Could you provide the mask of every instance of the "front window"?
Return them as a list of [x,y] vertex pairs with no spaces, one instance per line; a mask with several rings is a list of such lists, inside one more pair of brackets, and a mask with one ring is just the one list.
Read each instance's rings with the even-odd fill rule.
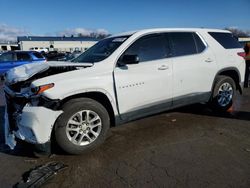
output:
[[100,41],[96,44],[90,48],[85,52],[73,60],[72,62],[87,62],[92,63],[101,61],[105,59],[111,55],[121,44],[129,38],[129,36],[121,36],[117,37],[111,37]]
[[1,62],[14,61],[16,60],[14,57],[13,53],[5,53],[0,56],[0,60]]
[[162,59],[167,57],[169,55],[170,51],[168,44],[168,42],[164,35],[160,34],[152,34],[143,37],[139,39],[135,42],[127,49],[123,55],[137,55],[139,58],[140,62],[144,62]]

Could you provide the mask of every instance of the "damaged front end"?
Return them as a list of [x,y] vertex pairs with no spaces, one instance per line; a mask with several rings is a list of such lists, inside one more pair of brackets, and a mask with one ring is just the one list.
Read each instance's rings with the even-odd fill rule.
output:
[[85,65],[83,66],[79,63],[77,67],[72,64],[67,63],[65,64],[60,63],[56,65],[47,65],[43,64],[39,65],[27,65],[22,67],[18,67],[14,69],[7,73],[4,87],[6,107],[5,114],[5,141],[8,146],[12,149],[14,149],[16,142],[15,137],[33,144],[44,144],[50,141],[51,133],[56,120],[63,112],[59,107],[61,101],[57,100],[52,100],[47,98],[41,94],[45,89],[49,89],[55,86],[53,83],[48,84],[35,88],[31,87],[33,81],[37,80],[37,79],[56,74],[77,70],[78,67],[83,68],[90,65]]
[[15,137],[33,144],[42,144],[47,143],[50,139],[51,133],[55,122],[58,117],[63,111],[59,110],[52,110],[58,105],[56,101],[50,101],[46,99],[41,96],[36,96],[32,95],[27,92],[23,93],[13,92],[6,84],[4,88],[6,101],[5,122],[5,137],[6,143],[12,150],[16,144]]

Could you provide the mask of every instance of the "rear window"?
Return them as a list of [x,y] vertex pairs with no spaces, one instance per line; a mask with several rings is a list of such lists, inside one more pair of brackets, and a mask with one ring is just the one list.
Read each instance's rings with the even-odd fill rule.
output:
[[210,35],[219,43],[226,49],[242,48],[241,47],[239,43],[234,36],[230,33],[213,32],[209,32]]
[[16,54],[17,56],[17,60],[20,61],[27,61],[31,60],[31,58],[29,54],[25,53],[18,53]]
[[38,53],[34,52],[33,54],[36,58],[41,59],[39,58],[44,58],[41,54],[37,52]]

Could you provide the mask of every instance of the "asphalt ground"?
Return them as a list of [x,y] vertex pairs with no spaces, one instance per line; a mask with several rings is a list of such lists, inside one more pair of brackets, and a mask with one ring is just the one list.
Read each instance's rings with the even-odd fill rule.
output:
[[[68,155],[59,152],[49,157],[46,156],[38,158],[34,153],[32,145],[20,143],[13,151],[4,146],[2,137],[0,141],[0,187],[11,187],[21,180],[23,173],[37,166],[52,161],[59,161],[69,166],[46,183],[43,187],[51,188],[72,187],[174,187],[183,187],[188,188],[203,187],[250,187],[250,89],[246,89],[243,95],[238,95],[235,104],[230,112],[223,114],[218,114],[211,111],[206,105],[198,104],[178,109],[129,123],[119,127],[112,128],[107,139],[103,145],[90,153],[84,154],[78,156]],[[0,122],[3,126],[4,102],[1,98],[0,103]]]

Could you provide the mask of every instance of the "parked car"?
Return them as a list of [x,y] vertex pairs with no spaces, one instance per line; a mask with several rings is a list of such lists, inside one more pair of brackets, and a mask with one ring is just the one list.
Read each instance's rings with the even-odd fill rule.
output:
[[82,52],[80,51],[75,51],[71,53],[66,53],[65,56],[57,60],[62,61],[71,61],[79,56]]
[[41,48],[35,47],[30,48],[31,51],[36,51],[44,54],[49,52],[48,48],[40,47]]
[[5,90],[7,101],[6,130],[6,142],[9,146],[14,147],[14,136],[34,144],[45,144],[54,139],[63,150],[72,154],[78,154],[91,149],[103,143],[110,127],[150,115],[178,107],[195,103],[209,103],[214,110],[224,111],[230,108],[234,101],[236,91],[242,92],[244,77],[245,67],[243,50],[229,31],[210,29],[151,29],[134,32],[130,32],[112,36],[100,41],[72,62],[49,62],[45,64],[35,64],[16,68],[8,72],[6,79]]
[[45,55],[47,60],[50,61],[57,61],[63,58],[67,55],[67,53],[55,51],[50,51],[46,54]]
[[46,61],[45,57],[40,54],[39,52],[31,51],[8,51],[10,52],[6,52],[0,55],[0,75],[3,75],[4,73],[12,68],[25,64],[27,64],[37,62],[44,62]]

